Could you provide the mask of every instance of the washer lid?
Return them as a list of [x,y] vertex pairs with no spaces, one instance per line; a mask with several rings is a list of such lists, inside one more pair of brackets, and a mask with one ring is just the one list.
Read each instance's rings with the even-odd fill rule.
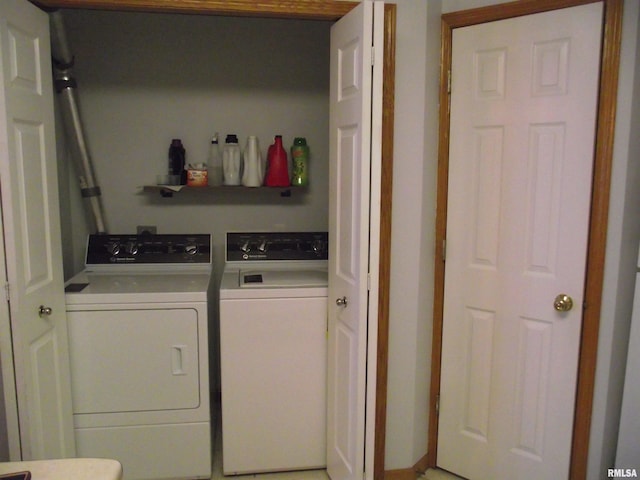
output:
[[242,270],[239,279],[241,288],[276,288],[299,287],[326,287],[328,283],[328,275],[326,270]]

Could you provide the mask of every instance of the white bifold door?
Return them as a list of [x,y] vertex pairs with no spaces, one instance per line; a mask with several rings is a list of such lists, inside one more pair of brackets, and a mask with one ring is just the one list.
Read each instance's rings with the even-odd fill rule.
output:
[[327,433],[327,469],[332,480],[373,478],[373,411],[375,407],[375,355],[377,324],[377,282],[378,262],[382,100],[382,43],[384,2],[364,1],[332,27],[331,35],[330,140],[329,291]]
[[[12,344],[3,341],[3,375],[14,377],[9,364],[14,363],[20,445],[12,453],[12,460],[70,457],[75,455],[71,406],[71,397],[61,247],[53,105],[53,94],[48,15],[25,0],[1,0],[0,5],[0,175],[2,206],[2,220],[6,257],[6,269]],[[10,438],[18,437],[18,429],[11,425]],[[13,358],[5,356],[5,351],[13,348]]]
[[450,144],[441,389],[437,465],[469,479],[559,479],[568,477],[582,317],[598,89],[602,7],[602,2],[456,29],[453,33]]

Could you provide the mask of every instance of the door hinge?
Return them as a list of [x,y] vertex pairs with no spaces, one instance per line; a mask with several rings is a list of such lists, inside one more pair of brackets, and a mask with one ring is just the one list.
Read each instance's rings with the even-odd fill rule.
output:
[[451,70],[449,69],[447,72],[447,93],[450,94],[451,94],[452,74]]
[[443,239],[442,242],[442,251],[441,249],[442,261],[445,262],[446,260],[446,239]]
[[6,301],[9,302],[10,302],[10,284],[8,283],[5,284],[5,289]]
[[371,49],[371,66],[374,66],[375,64],[375,46],[372,46]]
[[367,291],[370,291],[371,289],[371,274],[369,273],[367,273]]
[[440,394],[437,394],[436,399],[435,408],[436,416],[440,415],[439,414],[440,402]]

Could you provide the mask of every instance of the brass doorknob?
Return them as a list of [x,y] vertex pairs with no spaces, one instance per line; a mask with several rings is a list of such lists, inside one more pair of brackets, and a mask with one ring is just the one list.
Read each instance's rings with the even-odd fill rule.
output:
[[554,303],[554,307],[556,311],[562,312],[566,312],[570,311],[573,307],[573,301],[571,297],[565,294],[560,294],[555,297]]
[[42,305],[40,305],[38,311],[39,316],[41,317],[45,316],[49,316],[52,314],[52,310],[50,307],[46,307]]

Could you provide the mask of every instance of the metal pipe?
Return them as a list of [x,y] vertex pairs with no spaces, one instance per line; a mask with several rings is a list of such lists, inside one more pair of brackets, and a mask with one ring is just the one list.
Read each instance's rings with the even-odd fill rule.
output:
[[101,200],[101,190],[97,184],[82,125],[77,99],[77,84],[73,74],[74,59],[69,48],[61,11],[50,12],[51,42],[54,71],[54,84],[60,98],[60,107],[66,136],[71,148],[71,155],[75,163],[82,196],[92,216],[94,227],[96,233],[107,233],[106,225]]

